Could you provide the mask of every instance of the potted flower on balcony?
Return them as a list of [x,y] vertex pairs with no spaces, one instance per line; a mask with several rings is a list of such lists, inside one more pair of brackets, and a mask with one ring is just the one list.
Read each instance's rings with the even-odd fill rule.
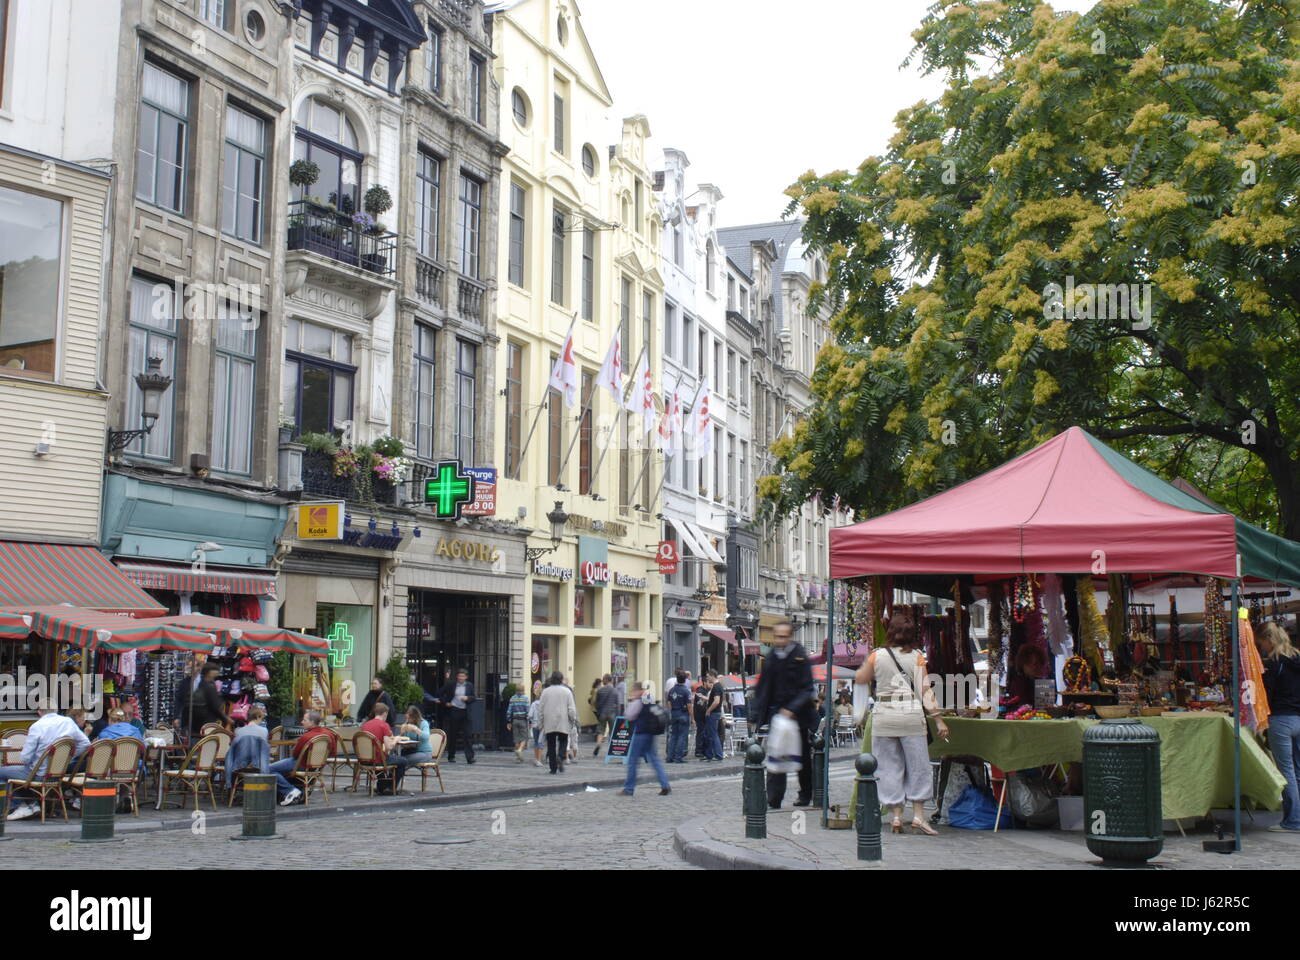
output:
[[389,191],[383,186],[377,184],[370,187],[366,192],[363,199],[365,214],[357,214],[358,217],[366,216],[366,223],[361,228],[368,239],[364,241],[361,266],[365,269],[382,274],[387,272],[388,251],[378,249],[378,237],[387,232],[386,227],[377,220],[383,214],[393,207],[393,202]]
[[[304,159],[295,161],[289,168],[289,178],[292,185],[301,189],[306,203],[304,207],[311,203],[311,198],[307,196],[309,187],[315,184],[319,178],[319,166],[313,162]],[[299,207],[300,212],[289,218],[289,236],[288,243],[289,249],[301,249],[304,245],[308,220]]]
[[296,428],[296,423],[292,418],[286,417],[281,417],[279,424],[279,432],[278,436],[279,444],[282,445],[292,442],[293,437],[293,433]]

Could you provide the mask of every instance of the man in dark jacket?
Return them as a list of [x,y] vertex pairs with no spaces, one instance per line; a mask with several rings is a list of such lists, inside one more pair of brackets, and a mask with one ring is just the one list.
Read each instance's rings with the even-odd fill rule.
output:
[[[800,726],[801,766],[799,773],[799,793],[794,806],[807,806],[811,803],[812,787],[810,732],[816,724],[812,705],[815,687],[806,649],[793,640],[793,625],[787,620],[773,626],[773,639],[770,656],[766,658],[753,700],[753,715],[757,724],[768,724],[777,712],[796,721]],[[768,773],[767,788],[769,807],[778,810],[785,795],[788,775]]]
[[611,674],[605,674],[602,679],[602,684],[597,690],[595,696],[595,711],[597,719],[597,740],[593,756],[598,756],[600,747],[612,733],[614,723],[624,705],[618,702],[617,691]]
[[439,693],[438,699],[445,713],[448,727],[448,762],[455,762],[455,756],[458,745],[463,743],[467,764],[476,763],[470,737],[468,717],[468,707],[475,699],[473,684],[468,679],[467,671],[462,669],[457,672],[455,680],[447,683]]
[[206,664],[202,669],[200,682],[191,695],[192,710],[186,710],[191,733],[198,733],[205,723],[218,722],[228,728],[229,722],[224,709],[224,701],[215,686],[215,681],[220,672],[219,666]]

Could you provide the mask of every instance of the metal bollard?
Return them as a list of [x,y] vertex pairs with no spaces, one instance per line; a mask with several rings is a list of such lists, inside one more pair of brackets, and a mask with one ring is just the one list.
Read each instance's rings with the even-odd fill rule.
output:
[[864,861],[881,861],[883,856],[881,837],[882,824],[877,782],[874,774],[878,765],[876,758],[871,753],[861,753],[854,763],[858,773],[855,779],[856,809],[857,859]]
[[114,838],[114,821],[118,790],[115,782],[104,780],[87,780],[82,793],[81,824],[81,837],[73,842],[88,843],[121,842],[121,838]]
[[743,789],[745,811],[746,837],[750,839],[766,839],[767,803],[764,766],[765,750],[756,742],[751,742],[746,751],[746,761],[744,770]]
[[824,804],[826,765],[827,761],[826,750],[826,739],[819,734],[813,739],[812,764],[812,774],[813,784],[812,807],[821,808]]
[[14,838],[4,835],[4,827],[9,811],[9,786],[8,781],[0,781],[0,841],[11,840]]
[[230,838],[236,840],[274,839],[281,837],[275,833],[276,779],[275,774],[242,774],[244,795],[242,835]]

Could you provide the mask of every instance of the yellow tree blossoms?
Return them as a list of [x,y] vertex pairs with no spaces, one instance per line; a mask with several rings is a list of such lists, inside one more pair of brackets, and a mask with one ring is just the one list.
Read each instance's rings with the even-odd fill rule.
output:
[[776,448],[781,470],[759,488],[777,512],[789,511],[818,493],[869,514],[898,507],[990,468],[1070,425],[1081,424],[1167,475],[1179,472],[1258,523],[1300,539],[1300,30],[1300,0],[1101,0],[1088,14],[1058,13],[1041,0],[939,0],[916,32],[915,59],[948,82],[940,98],[901,109],[888,150],[851,172],[805,173],[788,191],[792,209],[806,217],[805,241],[828,257],[830,276],[818,295],[834,305],[833,339],[818,358],[813,407],[790,440]]

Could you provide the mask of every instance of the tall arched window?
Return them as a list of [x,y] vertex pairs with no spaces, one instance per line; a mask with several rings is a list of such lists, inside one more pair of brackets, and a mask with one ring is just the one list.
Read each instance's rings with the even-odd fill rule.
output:
[[309,196],[332,203],[347,215],[359,210],[360,167],[363,157],[358,148],[358,139],[353,125],[341,109],[319,98],[311,97],[303,102],[297,113],[294,158],[310,160],[319,167],[320,173],[316,183],[306,188],[294,186],[294,200]]

